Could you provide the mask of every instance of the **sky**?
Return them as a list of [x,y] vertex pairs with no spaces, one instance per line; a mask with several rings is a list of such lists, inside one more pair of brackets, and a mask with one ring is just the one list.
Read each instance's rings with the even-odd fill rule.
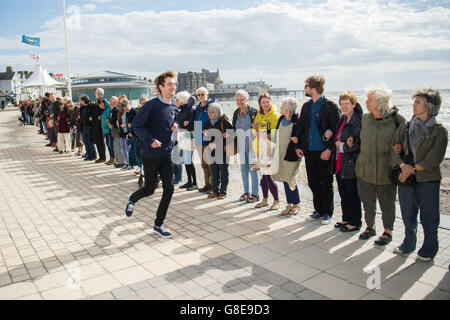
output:
[[[342,0],[297,0],[221,1],[217,0],[199,1],[149,0],[67,0],[71,76],[84,75],[105,70],[144,76],[153,79],[162,72],[170,69],[180,72],[220,69],[223,82],[230,83],[264,80],[276,87],[303,89],[305,78],[313,74],[323,74],[327,80],[326,89],[334,91],[361,90],[372,83],[386,83],[391,89],[412,89],[425,85],[433,86],[442,89],[450,88],[450,0],[431,1],[427,0],[368,0],[364,1]],[[4,13],[0,22],[0,70],[11,64],[15,70],[32,70],[36,64],[30,57],[30,52],[42,55],[44,65],[49,72],[67,75],[62,0],[27,1],[23,0],[0,0],[0,6]],[[41,38],[41,49],[21,43],[22,34]]]

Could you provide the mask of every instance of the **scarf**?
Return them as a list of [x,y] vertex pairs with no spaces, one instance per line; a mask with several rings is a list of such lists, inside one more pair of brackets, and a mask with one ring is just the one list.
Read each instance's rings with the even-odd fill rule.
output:
[[430,117],[426,122],[422,122],[421,120],[414,116],[410,123],[409,130],[408,135],[409,133],[410,145],[411,151],[415,157],[417,149],[421,142],[429,137],[430,128],[432,128],[436,123],[436,117]]

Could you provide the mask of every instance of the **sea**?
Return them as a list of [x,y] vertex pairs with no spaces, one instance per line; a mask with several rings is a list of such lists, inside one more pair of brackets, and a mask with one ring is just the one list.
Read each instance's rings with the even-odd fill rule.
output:
[[[412,106],[413,100],[411,96],[413,90],[399,90],[393,91],[392,102],[399,109],[399,113],[408,120],[412,118],[413,114],[413,108]],[[446,127],[449,132],[449,140],[450,138],[450,89],[440,90],[442,100],[442,104],[437,119],[440,122]],[[224,113],[231,119],[233,114],[237,107],[235,101],[218,101],[223,113]],[[364,111],[367,112],[366,104],[365,103],[366,99],[364,91],[354,91],[355,94]],[[339,97],[342,92],[325,92],[325,96],[332,101],[338,103]],[[280,109],[282,100],[287,97],[279,96],[281,97],[272,97],[272,102]],[[295,96],[299,102],[300,107],[311,98],[302,95]],[[249,102],[249,105],[258,109],[258,102],[254,100]],[[447,147],[446,158],[450,158],[450,143]]]

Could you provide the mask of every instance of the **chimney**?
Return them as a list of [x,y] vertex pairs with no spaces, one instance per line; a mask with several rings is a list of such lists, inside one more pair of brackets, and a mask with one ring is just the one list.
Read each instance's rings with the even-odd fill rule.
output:
[[6,73],[14,73],[13,67],[11,66],[7,66],[6,69]]

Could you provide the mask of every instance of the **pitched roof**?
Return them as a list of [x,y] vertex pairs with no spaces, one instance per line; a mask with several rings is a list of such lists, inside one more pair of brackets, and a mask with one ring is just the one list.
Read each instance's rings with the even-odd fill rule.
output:
[[128,77],[126,78],[132,77],[136,77],[135,75],[131,75],[120,73],[109,71],[102,71],[100,72],[99,72],[87,75],[80,77],[75,78],[78,79],[83,79],[102,78],[119,78]]

